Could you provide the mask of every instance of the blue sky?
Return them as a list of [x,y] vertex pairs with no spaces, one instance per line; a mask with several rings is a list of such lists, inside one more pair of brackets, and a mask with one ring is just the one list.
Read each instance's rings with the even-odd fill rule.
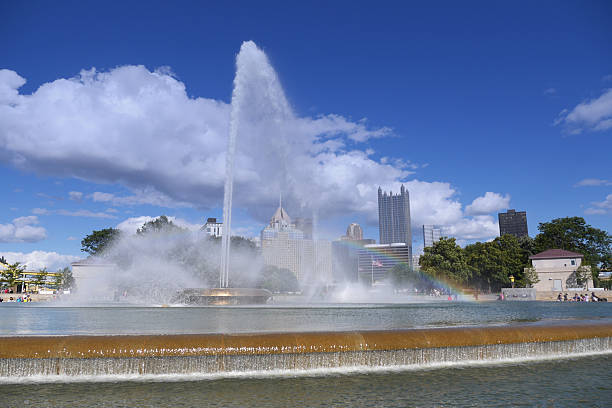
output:
[[[527,210],[530,234],[535,235],[538,223],[565,216],[582,216],[595,227],[612,230],[612,27],[612,5],[608,2],[380,2],[364,4],[353,2],[311,2],[299,5],[282,2],[232,2],[231,6],[198,2],[27,2],[5,1],[0,4],[0,50],[0,177],[4,189],[0,206],[0,255],[54,268],[80,255],[80,240],[92,230],[138,223],[165,213],[192,227],[208,216],[221,217],[220,165],[238,52],[243,41],[252,40],[268,56],[264,64],[272,65],[295,117],[301,118],[308,136],[319,130],[324,136],[305,149],[300,164],[322,163],[315,171],[291,174],[303,182],[287,193],[288,214],[307,215],[312,209],[320,221],[321,235],[330,239],[342,235],[350,222],[361,222],[368,237],[378,238],[374,190],[380,184],[395,191],[405,181],[412,195],[415,244],[418,248],[420,223],[441,223],[462,242],[494,238],[497,211],[512,208]],[[235,226],[241,234],[256,235],[273,211],[279,196],[273,188],[259,188],[275,170],[255,162],[238,176]],[[335,144],[323,157],[309,152],[324,139]],[[96,109],[111,98],[114,102],[112,114]],[[211,135],[194,142],[204,129],[213,129]],[[160,90],[161,96],[147,95],[146,89]],[[307,190],[308,175],[318,182]],[[173,143],[185,148],[174,155]],[[252,183],[253,172],[259,174],[258,183]],[[81,73],[96,67],[95,75]],[[300,196],[305,189],[313,200]]]

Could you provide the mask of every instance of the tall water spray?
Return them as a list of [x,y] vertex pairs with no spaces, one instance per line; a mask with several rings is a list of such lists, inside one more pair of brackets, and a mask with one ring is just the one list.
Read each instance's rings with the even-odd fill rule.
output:
[[239,121],[241,85],[240,76],[240,69],[237,68],[232,96],[228,145],[226,156],[226,176],[224,190],[224,197],[223,218],[224,230],[222,236],[222,249],[220,275],[219,288],[225,288],[229,286],[229,271],[231,235],[231,221],[233,186],[233,182],[234,162]]
[[[272,154],[277,156],[276,165],[273,174],[280,175],[279,188],[281,188],[286,174],[285,167],[288,147],[284,135],[284,125],[293,118],[293,114],[278,80],[276,73],[269,62],[264,52],[258,48],[254,42],[247,41],[242,44],[236,59],[236,71],[232,96],[228,144],[226,156],[226,175],[224,193],[222,251],[219,285],[224,288],[229,286],[230,247],[234,166],[237,146],[236,142],[238,135],[247,133],[251,137],[260,139],[269,138],[272,133],[279,136],[274,139],[273,148],[259,153],[268,155]],[[259,174],[264,179],[270,184],[270,174]],[[246,133],[244,128],[249,128]]]

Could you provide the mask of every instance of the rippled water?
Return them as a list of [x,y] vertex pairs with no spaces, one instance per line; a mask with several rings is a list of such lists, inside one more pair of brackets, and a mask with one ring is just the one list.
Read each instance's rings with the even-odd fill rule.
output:
[[166,379],[162,382],[131,381],[125,382],[0,385],[0,402],[8,407],[34,406],[39,407],[203,407],[321,407],[340,406],[347,407],[439,407],[444,406],[481,407],[535,406],[544,407],[608,407],[612,398],[612,383],[609,371],[612,355],[599,356],[524,363],[470,366],[462,367],[344,374],[290,375],[255,378],[231,378],[190,381]]
[[83,307],[44,306],[33,304],[0,304],[0,335],[120,334],[219,333],[274,332],[364,330],[431,327],[509,324],[528,321],[547,321],[565,319],[583,319],[612,318],[612,303],[534,302],[491,302],[479,303],[442,301],[432,303],[398,304],[331,305],[242,307],[121,307],[115,306]]

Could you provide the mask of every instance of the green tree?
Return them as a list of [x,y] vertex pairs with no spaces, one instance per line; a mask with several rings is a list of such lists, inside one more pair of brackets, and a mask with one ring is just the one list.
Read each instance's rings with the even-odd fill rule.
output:
[[495,287],[499,286],[500,277],[497,274],[496,256],[492,253],[498,250],[487,243],[478,242],[466,246],[464,250],[467,264],[472,272],[470,285],[490,291]]
[[61,276],[56,277],[56,285],[61,288],[64,289],[70,289],[74,287],[74,279],[72,275],[71,269],[69,267],[65,267],[57,271],[60,275]]
[[6,283],[10,287],[15,286],[16,283],[20,276],[25,270],[25,265],[21,265],[20,261],[15,263],[7,265],[2,271],[1,275],[2,281]]
[[401,288],[405,286],[410,283],[416,284],[418,280],[418,276],[410,267],[407,263],[398,263],[392,267],[392,268],[389,272],[389,277],[394,286]]
[[423,256],[422,254],[419,262],[422,271],[427,273],[433,276],[437,279],[449,280],[458,283],[466,283],[471,276],[471,271],[468,267],[462,248],[456,244],[455,238],[441,238],[439,241],[434,243],[432,247],[425,247]]
[[528,261],[528,257],[537,253],[538,253],[538,251],[534,239],[528,236],[524,236],[519,238],[518,239],[519,245],[524,252],[524,256],[526,256]]
[[485,287],[492,291],[497,291],[502,287],[510,284],[509,276],[514,276],[518,286],[527,286],[531,284],[530,281],[525,280],[524,273],[524,268],[528,266],[528,260],[529,252],[523,246],[524,242],[509,234],[504,235],[496,238],[490,242],[482,243],[478,242],[474,244],[468,245],[465,249],[466,261],[472,272],[472,278],[471,283],[475,286]]
[[592,266],[594,268],[598,268],[605,264],[609,263],[612,256],[612,236],[605,231],[593,227],[585,222],[582,217],[567,217],[565,218],[555,219],[547,223],[540,223],[538,227],[540,232],[535,239],[535,246],[539,252],[549,249],[562,249],[581,253],[584,257],[584,264]]
[[109,248],[111,244],[119,238],[121,234],[120,230],[111,228],[100,230],[95,230],[81,241],[81,251],[88,253],[91,255],[101,255],[105,249]]
[[38,272],[38,274],[33,282],[31,282],[38,286],[39,286],[43,285],[46,281],[48,274],[47,268],[46,267],[41,269]]
[[267,265],[262,269],[259,282],[257,286],[260,288],[266,289],[272,292],[294,292],[299,290],[299,284],[297,278],[290,270],[269,265]]
[[524,271],[523,281],[524,281],[526,287],[532,287],[534,284],[539,282],[540,280],[536,271],[534,267],[526,267]]
[[188,231],[184,228],[180,227],[175,224],[164,215],[163,215],[151,221],[146,222],[144,225],[137,230],[137,234],[140,235],[151,233],[182,233]]
[[575,274],[576,281],[577,287],[583,287],[587,284],[589,276],[591,272],[590,268],[588,266],[582,265],[576,269]]
[[0,256],[0,263],[7,265],[8,263],[6,259],[5,260],[4,256]]

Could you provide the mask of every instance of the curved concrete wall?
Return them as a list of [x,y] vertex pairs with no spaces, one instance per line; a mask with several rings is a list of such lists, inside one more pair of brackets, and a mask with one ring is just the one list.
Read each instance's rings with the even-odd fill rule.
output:
[[204,334],[156,335],[66,336],[0,337],[0,358],[92,358],[143,357],[256,354],[280,354],[388,350],[468,346],[559,341],[604,337],[612,337],[612,323],[577,322],[544,326],[526,324],[507,326],[418,329],[390,331],[326,332],[247,334]]
[[578,322],[548,325],[526,324],[507,326],[456,328],[420,329],[395,331],[330,332],[250,334],[204,334],[180,335],[0,337],[0,377],[44,375],[175,374],[253,371],[281,369],[305,369],[356,366],[392,366],[480,360],[493,360],[552,355],[566,355],[579,353],[612,352],[612,322]]

